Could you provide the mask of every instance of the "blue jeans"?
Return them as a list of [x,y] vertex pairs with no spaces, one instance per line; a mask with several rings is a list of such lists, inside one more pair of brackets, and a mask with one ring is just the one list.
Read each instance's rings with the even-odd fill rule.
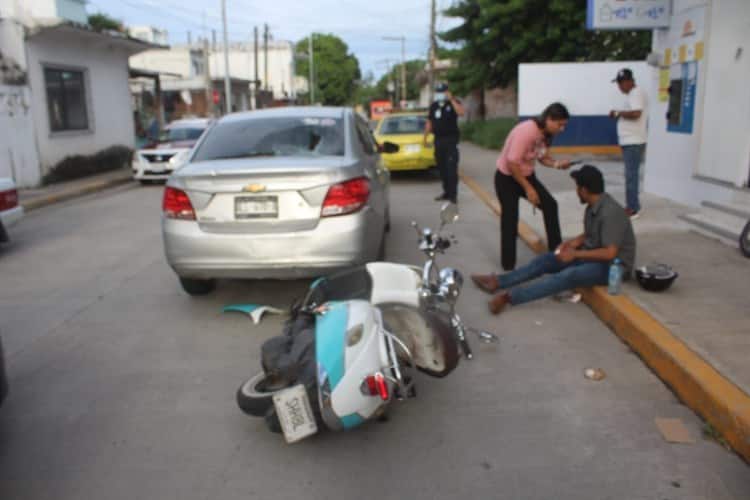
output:
[[[574,288],[608,284],[609,263],[577,260],[567,264],[559,262],[553,253],[549,252],[536,257],[529,263],[513,271],[498,276],[498,281],[500,288],[509,289],[510,304],[517,305],[553,295]],[[544,275],[549,275],[525,287],[516,286],[526,282],[538,278]]]
[[640,211],[641,207],[639,201],[639,169],[645,146],[645,144],[639,144],[637,145],[623,145],[622,148],[625,167],[626,201],[626,206],[635,212]]

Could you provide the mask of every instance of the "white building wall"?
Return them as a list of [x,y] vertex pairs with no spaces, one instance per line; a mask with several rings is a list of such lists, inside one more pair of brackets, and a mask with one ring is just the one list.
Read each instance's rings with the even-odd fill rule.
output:
[[31,110],[31,94],[27,86],[10,86],[0,84],[0,149],[0,177],[12,177],[18,187],[31,187],[37,185],[40,181],[39,163],[35,141],[34,125]]
[[557,63],[524,63],[519,65],[518,90],[518,116],[535,116],[541,113],[548,104],[558,101],[564,103],[572,115],[606,115],[624,99],[623,95],[612,81],[619,70],[626,67],[633,71],[637,84],[651,82],[652,69],[644,61],[619,61],[617,62]]
[[[750,74],[750,38],[748,24],[750,17],[750,3],[745,0],[674,0],[672,26],[667,30],[656,30],[654,34],[653,51],[663,55],[667,48],[679,49],[679,45],[692,40],[683,36],[687,18],[694,25],[703,23],[704,56],[698,63],[693,133],[677,133],[667,131],[667,117],[668,103],[653,98],[649,122],[649,135],[645,164],[645,190],[686,204],[697,205],[706,200],[722,202],[731,201],[735,193],[729,185],[740,186],[747,181],[750,159],[750,89],[746,82]],[[656,75],[651,83],[649,94],[657,97],[660,83]],[[700,177],[714,179],[720,183],[707,182]]]
[[42,22],[47,22],[61,19],[75,22],[83,24],[87,23],[87,16],[84,0],[0,0],[0,14],[3,17],[12,17],[20,19],[26,24],[31,24],[31,19]]
[[[41,42],[33,39],[27,41],[30,85],[32,93],[32,107],[41,166],[43,175],[54,165],[67,156],[79,154],[92,154],[114,145],[122,145],[133,148],[135,135],[129,87],[127,53],[116,49],[105,49],[104,44],[93,47],[69,39],[66,43]],[[51,132],[47,104],[43,66],[45,62],[57,66],[84,70],[89,121],[89,131]]]
[[192,74],[191,65],[191,56],[190,49],[186,48],[174,48],[162,50],[149,50],[133,56],[129,60],[130,67],[152,71],[178,74],[185,78],[196,76]]
[[[294,74],[294,45],[290,42],[277,42],[269,43],[268,56],[268,88],[273,91],[274,98],[280,99],[286,97],[291,97],[300,90],[296,88],[296,78]],[[231,47],[229,54],[229,72],[232,77],[250,80],[255,80],[254,51],[251,43]],[[213,78],[221,78],[225,75],[224,56],[220,46],[216,52],[212,53],[210,59],[210,70]],[[261,44],[258,48],[258,77],[263,83],[265,72],[265,55]]]

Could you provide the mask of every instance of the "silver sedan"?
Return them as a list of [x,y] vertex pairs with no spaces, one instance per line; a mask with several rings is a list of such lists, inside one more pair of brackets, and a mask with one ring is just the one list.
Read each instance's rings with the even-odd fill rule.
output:
[[[389,225],[389,175],[380,158],[379,149],[365,121],[349,108],[291,107],[227,115],[210,127],[193,149],[185,164],[177,169],[168,180],[163,197],[162,229],[167,261],[178,276],[185,291],[193,296],[213,291],[216,278],[266,278],[287,279],[316,276],[384,257],[385,235]],[[391,150],[398,147],[387,143],[384,148]]]

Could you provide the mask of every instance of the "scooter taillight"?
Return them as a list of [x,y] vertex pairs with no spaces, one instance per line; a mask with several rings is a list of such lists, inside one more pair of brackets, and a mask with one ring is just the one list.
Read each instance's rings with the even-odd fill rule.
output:
[[389,398],[389,389],[385,377],[379,372],[373,375],[367,376],[363,384],[371,396],[379,396],[383,401],[387,401]]

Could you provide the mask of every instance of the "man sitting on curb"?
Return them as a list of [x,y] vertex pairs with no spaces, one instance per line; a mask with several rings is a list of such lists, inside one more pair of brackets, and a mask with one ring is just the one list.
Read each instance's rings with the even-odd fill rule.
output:
[[[635,258],[636,244],[631,222],[620,204],[604,191],[604,181],[602,173],[594,166],[586,165],[570,174],[577,184],[577,193],[582,204],[587,204],[584,216],[584,234],[562,243],[556,250],[536,257],[528,264],[513,271],[500,275],[471,275],[472,281],[486,293],[495,294],[488,304],[491,314],[499,314],[508,304],[517,305],[553,295],[578,287],[587,287],[608,284],[609,264],[618,257],[624,267],[623,277],[628,277],[632,271]],[[542,279],[525,287],[518,287],[523,283],[543,276],[548,275]]]

